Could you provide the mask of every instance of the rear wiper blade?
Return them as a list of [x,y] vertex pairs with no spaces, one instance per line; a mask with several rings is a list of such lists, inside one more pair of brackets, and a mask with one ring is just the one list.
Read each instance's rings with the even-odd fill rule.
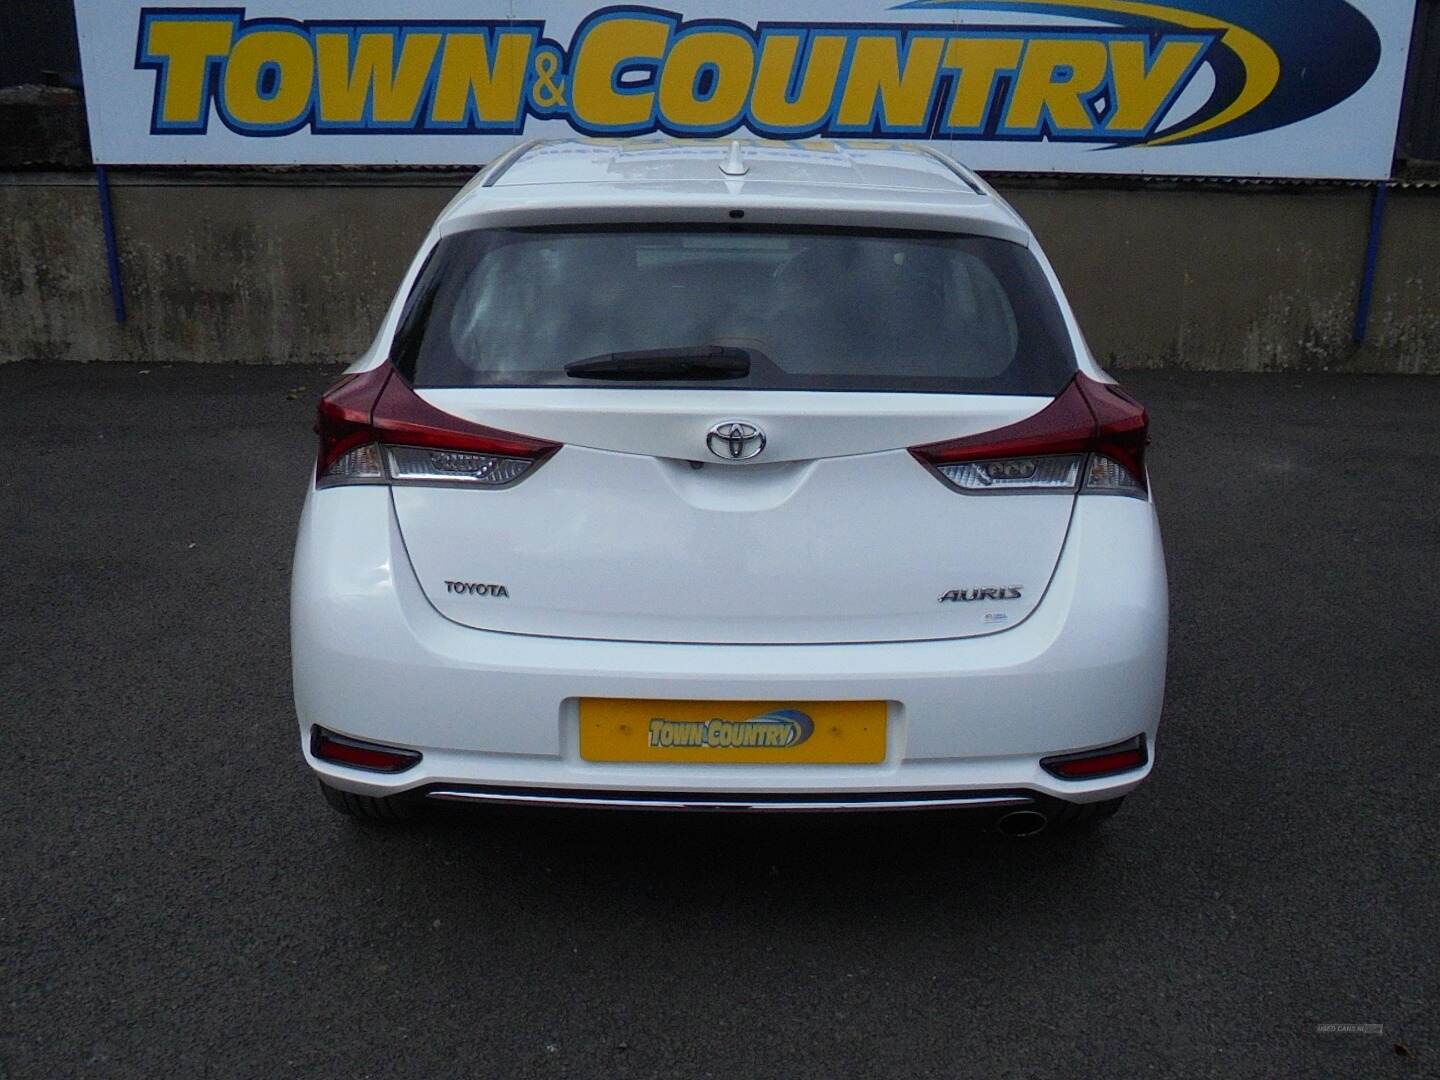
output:
[[719,380],[743,378],[749,374],[751,365],[751,351],[743,348],[720,346],[687,347],[605,353],[567,363],[564,370],[568,376],[580,378],[631,380],[676,380],[680,379]]

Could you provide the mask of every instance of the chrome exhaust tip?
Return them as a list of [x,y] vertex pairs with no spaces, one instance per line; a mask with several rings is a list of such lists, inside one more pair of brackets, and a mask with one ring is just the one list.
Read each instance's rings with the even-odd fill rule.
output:
[[1037,836],[1046,829],[1049,819],[1044,813],[1029,809],[1011,811],[1000,816],[996,822],[996,828],[1003,835],[1013,838],[1021,838]]

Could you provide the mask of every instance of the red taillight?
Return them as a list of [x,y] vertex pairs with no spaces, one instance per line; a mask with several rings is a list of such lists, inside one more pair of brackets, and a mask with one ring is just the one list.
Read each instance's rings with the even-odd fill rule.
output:
[[1077,373],[1059,396],[1036,415],[1003,428],[953,440],[913,447],[909,452],[959,490],[973,493],[1082,492],[1145,495],[1144,450],[1149,433],[1145,409],[1118,388]]
[[1062,779],[1089,779],[1128,771],[1142,767],[1149,762],[1145,737],[1141,735],[1123,743],[1088,751],[1052,756],[1041,760],[1040,764],[1046,771]]
[[533,459],[547,455],[558,449],[558,444],[502,431],[466,421],[429,405],[399,376],[395,374],[385,385],[375,406],[373,425],[383,443]]
[[315,429],[321,438],[317,463],[317,478],[325,476],[342,456],[374,439],[371,419],[375,404],[391,373],[389,365],[384,363],[378,368],[363,372],[344,375],[327,389],[319,402]]
[[317,430],[321,436],[316,481],[323,486],[348,483],[434,483],[496,487],[511,483],[559,449],[559,444],[493,429],[464,420],[428,404],[387,364],[343,379],[328,390],[319,404]]
[[1037,414],[1009,426],[971,436],[911,448],[910,453],[930,465],[954,464],[959,462],[1086,452],[1090,448],[1094,432],[1095,422],[1076,377],[1056,399]]
[[1095,452],[1116,462],[1144,489],[1146,481],[1144,454],[1148,439],[1148,416],[1143,406],[1116,385],[1097,382],[1082,375],[1076,377],[1096,418]]
[[422,755],[416,751],[380,745],[333,734],[315,725],[311,734],[311,754],[319,759],[351,767],[390,773],[400,772],[410,768],[421,760]]

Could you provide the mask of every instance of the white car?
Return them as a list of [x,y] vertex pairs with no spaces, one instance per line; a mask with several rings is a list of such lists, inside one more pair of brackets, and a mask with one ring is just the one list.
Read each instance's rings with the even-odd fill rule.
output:
[[427,800],[630,808],[792,811],[934,809],[974,810],[1013,836],[1108,816],[1152,768],[1166,666],[1168,585],[1146,470],[1147,413],[1096,365],[1037,240],[1012,208],[971,171],[926,148],[860,142],[776,143],[575,140],[524,144],[489,165],[454,198],[426,236],[371,347],[325,395],[319,407],[320,455],[299,528],[291,591],[294,688],[303,752],[336,810],[377,821],[408,816]]

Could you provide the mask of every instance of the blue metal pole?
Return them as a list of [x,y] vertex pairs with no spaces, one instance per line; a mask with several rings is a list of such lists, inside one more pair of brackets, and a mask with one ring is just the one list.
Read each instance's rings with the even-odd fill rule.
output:
[[1383,181],[1378,184],[1373,197],[1369,234],[1353,332],[1353,342],[1361,345],[1365,340],[1372,301],[1375,276],[1389,185],[1388,181]]
[[104,166],[96,165],[97,184],[110,285],[116,323],[123,324],[126,320],[126,312],[118,251],[115,234],[109,182],[107,171]]

